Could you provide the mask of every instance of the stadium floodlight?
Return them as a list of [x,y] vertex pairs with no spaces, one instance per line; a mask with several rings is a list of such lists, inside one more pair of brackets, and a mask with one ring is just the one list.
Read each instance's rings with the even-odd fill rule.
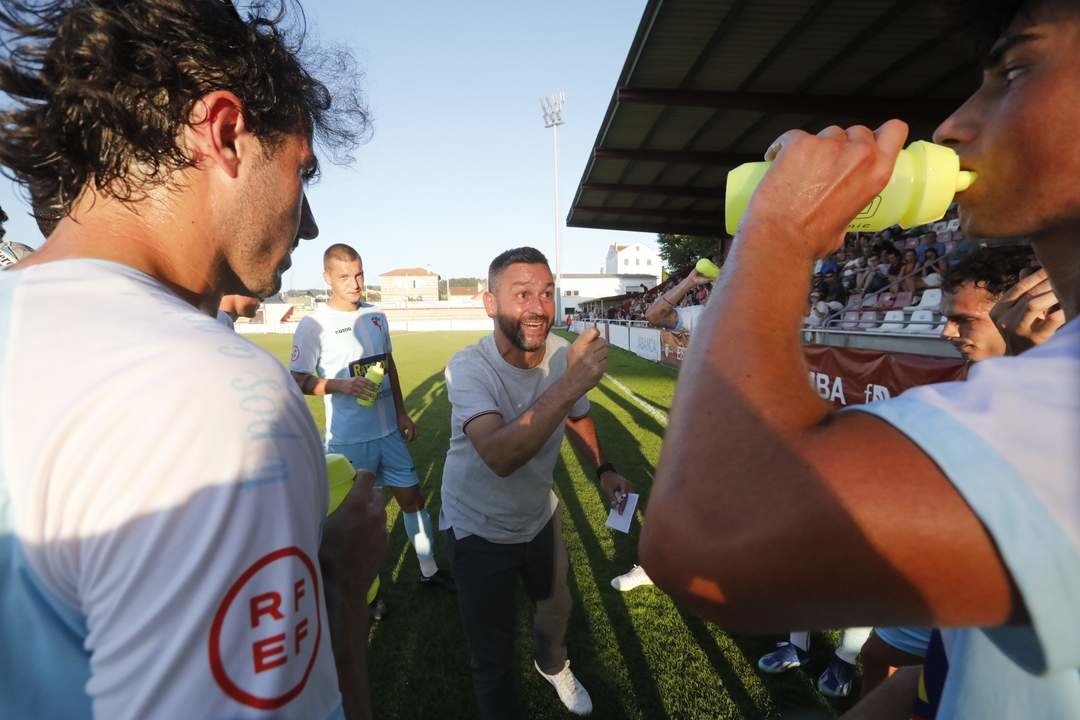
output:
[[558,184],[559,168],[559,152],[558,129],[560,125],[564,124],[563,111],[565,100],[565,92],[561,90],[558,94],[546,97],[540,99],[545,128],[552,128],[554,141],[554,207],[555,241],[555,278],[556,312],[557,320],[562,318],[561,257],[561,222],[559,206]]

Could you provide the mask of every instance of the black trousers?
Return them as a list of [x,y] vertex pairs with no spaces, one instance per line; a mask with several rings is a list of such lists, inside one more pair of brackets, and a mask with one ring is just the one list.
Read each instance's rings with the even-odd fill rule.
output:
[[456,540],[452,530],[448,531],[448,547],[457,589],[457,600],[469,648],[473,680],[481,717],[485,720],[504,720],[523,717],[513,656],[514,642],[516,580],[521,577],[528,597],[535,603],[533,623],[533,659],[546,674],[561,672],[567,658],[564,638],[572,605],[567,579],[568,560],[557,511],[533,541],[516,544],[497,544],[473,535]]

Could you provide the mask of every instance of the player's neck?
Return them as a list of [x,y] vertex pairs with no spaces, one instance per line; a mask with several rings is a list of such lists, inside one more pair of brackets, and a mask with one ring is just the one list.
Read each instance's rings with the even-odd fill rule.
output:
[[26,266],[68,259],[93,259],[109,261],[138,270],[159,280],[185,301],[211,315],[215,313],[222,295],[220,278],[216,277],[219,262],[216,250],[203,224],[181,221],[168,209],[147,200],[134,209],[106,196],[84,197],[76,203],[69,217],[63,218],[40,249],[20,264]]
[[1032,239],[1032,246],[1039,261],[1046,271],[1068,321],[1080,316],[1080,232],[1075,228],[1067,228],[1040,235]]
[[330,308],[343,312],[354,312],[359,309],[361,305],[361,300],[354,303],[342,298],[335,296],[331,296],[327,303]]

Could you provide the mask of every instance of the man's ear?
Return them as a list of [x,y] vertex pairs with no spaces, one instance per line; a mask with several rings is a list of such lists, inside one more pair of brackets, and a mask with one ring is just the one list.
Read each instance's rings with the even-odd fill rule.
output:
[[485,291],[483,294],[483,301],[486,313],[489,318],[497,318],[497,309],[496,300],[493,294],[489,291]]
[[189,123],[185,131],[185,141],[196,165],[203,169],[217,168],[231,178],[236,178],[239,174],[241,162],[260,145],[247,128],[242,103],[236,95],[228,91],[220,90],[209,93],[196,102]]

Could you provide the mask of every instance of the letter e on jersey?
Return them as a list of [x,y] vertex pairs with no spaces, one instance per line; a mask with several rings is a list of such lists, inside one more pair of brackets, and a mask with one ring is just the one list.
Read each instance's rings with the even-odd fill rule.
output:
[[320,591],[316,569],[310,558],[298,547],[287,547],[271,552],[254,563],[232,585],[217,610],[209,635],[209,658],[212,673],[219,687],[236,702],[258,709],[270,710],[282,707],[300,694],[314,665],[321,636]]

